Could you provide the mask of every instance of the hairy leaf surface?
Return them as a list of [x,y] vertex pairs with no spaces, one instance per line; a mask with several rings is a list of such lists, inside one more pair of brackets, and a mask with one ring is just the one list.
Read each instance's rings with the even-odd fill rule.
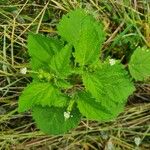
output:
[[44,133],[51,134],[62,134],[67,132],[71,129],[77,126],[80,121],[80,119],[81,117],[79,112],[78,109],[75,108],[71,113],[72,117],[68,118],[70,119],[65,120],[64,115],[65,110],[66,112],[66,108],[49,107],[45,107],[37,106],[33,108],[33,114],[32,112],[33,117],[35,120],[37,124],[38,128],[40,128]]
[[75,48],[75,52],[74,57],[75,55],[76,62],[80,63],[81,66],[94,63],[99,59],[100,54],[100,50],[105,37],[104,35],[102,26],[96,22],[95,21],[94,19],[89,16],[88,18],[87,16],[85,20],[84,18],[84,21],[81,26],[81,31],[80,29],[79,37],[77,41],[74,46]]
[[22,94],[19,98],[19,109],[18,107],[19,112],[23,112],[28,110],[32,108],[32,107],[36,105],[47,106],[53,106],[62,107],[66,105],[68,99],[66,98],[68,97],[63,96],[61,92],[49,83],[45,83],[39,82],[34,81],[25,88]]
[[72,88],[73,85],[70,83],[64,80],[57,80],[57,82],[55,83],[57,87],[63,89]]
[[80,32],[81,28],[81,26],[84,20],[87,16],[87,15],[82,9],[78,9],[74,11],[71,11],[67,14],[63,16],[59,23],[57,27],[58,31],[58,34],[65,40],[73,45],[74,45],[79,37]]
[[136,80],[142,81],[148,78],[149,76],[150,78],[150,48],[143,47],[143,48],[138,47],[134,52],[131,57],[131,59],[129,63],[129,70],[133,78]]
[[88,118],[88,119],[102,121],[109,121],[110,119],[114,119],[119,113],[123,111],[123,109],[124,105],[122,104],[113,103],[113,110],[111,105],[103,106],[102,105],[100,102],[96,102],[94,98],[91,97],[91,94],[83,92],[78,95],[78,99],[77,102],[79,110],[82,114],[84,116]]
[[132,94],[135,89],[134,85],[133,84],[129,78],[126,71],[124,70],[122,65],[117,63],[117,64],[110,66],[112,65],[107,64],[103,64],[101,68],[97,69],[96,72],[92,73],[85,72],[85,73],[83,76],[83,82],[87,91],[89,91],[96,99],[96,101],[103,103],[101,104],[110,103],[110,101],[113,101],[119,103],[123,103],[127,100],[128,96]]
[[55,55],[51,60],[50,64],[50,68],[52,69],[55,74],[61,77],[66,76],[71,73],[71,69],[70,62],[71,53],[72,49],[71,51],[71,47],[70,45],[66,45],[66,46],[62,48],[62,50],[55,54]]
[[58,26],[58,33],[67,41],[71,43],[72,43],[75,48],[75,52],[74,55],[77,63],[80,63],[81,66],[96,62],[98,60],[100,52],[100,49],[105,38],[102,25],[96,22],[93,17],[85,13],[83,10],[78,9],[75,11],[71,12],[67,15],[63,17]]
[[29,34],[28,39],[28,43],[27,47],[28,45],[28,50],[29,54],[31,57],[31,65],[33,70],[37,70],[42,68],[40,67],[48,68],[45,66],[49,66],[47,64],[49,63],[53,56],[56,52],[60,51],[63,46],[63,44],[57,39],[52,38],[43,36],[39,34]]

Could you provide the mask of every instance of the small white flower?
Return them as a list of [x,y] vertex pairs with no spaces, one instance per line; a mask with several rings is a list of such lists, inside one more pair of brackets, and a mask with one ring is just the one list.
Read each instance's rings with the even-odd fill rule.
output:
[[21,68],[20,71],[21,74],[26,74],[27,72],[27,68],[25,67],[23,68]]
[[70,117],[70,112],[64,112],[64,116],[65,120],[70,118],[71,116]]
[[137,147],[138,146],[139,146],[141,142],[141,138],[140,137],[136,137],[135,136],[134,141]]
[[111,66],[115,64],[116,62],[116,60],[114,59],[109,59],[109,62]]

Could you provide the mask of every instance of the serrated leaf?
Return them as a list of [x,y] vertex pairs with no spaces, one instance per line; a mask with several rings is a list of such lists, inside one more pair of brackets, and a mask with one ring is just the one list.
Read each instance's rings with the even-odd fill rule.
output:
[[39,34],[29,34],[27,42],[28,43],[27,45],[29,54],[31,57],[31,65],[33,70],[37,70],[42,68],[40,67],[44,67],[45,68],[50,61],[53,56],[56,52],[60,51],[63,46],[62,42],[61,42],[57,39],[43,36]]
[[73,48],[69,45],[67,45],[61,49],[62,50],[55,54],[55,55],[52,59],[49,66],[50,66],[51,70],[57,75],[61,77],[64,77],[70,74],[71,72],[70,60],[71,54],[71,50],[72,52],[71,48]]
[[79,110],[83,116],[84,116],[89,119],[93,120],[102,121],[110,121],[110,119],[113,119],[118,116],[117,115],[123,111],[124,105],[125,104],[118,104],[113,102],[113,108],[112,110],[112,105],[102,106],[103,105],[99,102],[96,102],[94,98],[91,97],[91,94],[83,92],[78,95],[78,97],[77,102]]
[[[39,59],[32,57],[34,58],[31,58],[29,64],[31,69],[32,67],[32,70],[37,71],[38,71],[40,67],[40,69],[48,70],[48,67],[43,64]],[[35,74],[33,74],[33,77],[35,77]]]
[[134,52],[131,57],[129,64],[129,70],[133,78],[136,80],[142,81],[148,78],[149,76],[150,78],[150,48],[142,47],[143,48],[138,47]]
[[73,85],[70,83],[64,80],[57,80],[56,85],[58,88],[65,89],[71,88]]
[[86,72],[87,73],[83,74],[83,82],[87,91],[88,91],[97,99],[95,100],[102,103],[102,105],[106,105],[112,101],[119,103],[123,103],[127,100],[128,96],[132,94],[135,89],[135,88],[126,71],[124,70],[122,65],[118,63],[114,64],[116,65],[104,64],[103,63],[102,68],[97,69],[94,73],[90,73]]
[[81,66],[94,63],[99,59],[101,47],[103,42],[104,42],[104,38],[105,38],[102,25],[99,24],[93,20],[93,18],[89,16],[85,18],[83,23],[82,24],[78,40],[77,41],[74,46],[75,47],[75,51],[74,55],[76,60]]
[[45,107],[37,106],[33,109],[33,114],[32,112],[33,118],[34,118],[39,129],[45,133],[50,134],[63,134],[67,132],[71,129],[77,126],[80,121],[80,119],[81,117],[79,112],[78,109],[73,109],[73,111],[71,113],[72,117],[68,118],[70,119],[65,120],[64,115],[65,110],[66,112],[66,108],[49,107]]
[[64,15],[57,26],[58,32],[58,34],[68,42],[74,45],[74,44],[78,38],[80,33],[81,27],[81,25],[84,20],[84,18],[88,15],[81,9],[75,9],[77,10],[70,11],[68,14]]
[[23,112],[28,110],[32,108],[32,107],[36,105],[47,106],[53,106],[62,107],[66,105],[68,99],[57,89],[49,83],[45,83],[39,82],[33,81],[35,82],[30,83],[24,90],[19,98],[19,106],[18,110],[19,112]]
[[67,41],[71,43],[72,43],[75,48],[75,52],[74,55],[77,63],[80,63],[81,66],[96,62],[99,59],[100,49],[105,38],[105,37],[102,25],[96,22],[92,16],[88,15],[85,11],[81,9],[78,9],[69,13],[65,16],[63,17],[58,26],[58,33]]

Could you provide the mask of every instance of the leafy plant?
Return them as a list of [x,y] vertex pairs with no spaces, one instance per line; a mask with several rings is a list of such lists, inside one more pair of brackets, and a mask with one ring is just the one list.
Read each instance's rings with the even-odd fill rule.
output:
[[135,80],[143,81],[144,80],[148,79],[150,75],[150,49],[145,47],[140,48],[139,46],[132,55],[129,63],[129,69],[132,76]]
[[[29,34],[28,41],[28,50],[31,57],[30,63],[33,71],[32,70],[33,81],[24,90],[19,99],[19,106],[18,111],[21,112],[32,110],[32,114],[39,128],[44,132],[48,134],[62,134],[77,126],[80,121],[82,116],[84,116],[88,119],[102,121],[108,121],[116,118],[119,113],[123,111],[126,102],[129,95],[133,93],[135,89],[134,85],[123,64],[119,60],[109,59],[109,58],[103,62],[99,60],[101,47],[105,39],[105,33],[102,24],[98,22],[91,16],[81,9],[77,9],[66,14],[57,26],[58,32],[62,39],[46,37],[38,34]],[[132,76],[136,77],[132,67],[135,61],[134,59],[135,55],[139,55],[135,53],[132,57],[129,66]]]

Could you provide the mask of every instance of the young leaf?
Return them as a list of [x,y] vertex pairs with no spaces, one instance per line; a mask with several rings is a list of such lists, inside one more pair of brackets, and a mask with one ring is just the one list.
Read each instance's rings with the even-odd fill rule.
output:
[[58,32],[58,34],[68,42],[74,45],[76,42],[78,40],[81,28],[81,25],[84,20],[87,16],[87,14],[81,9],[77,9],[73,11],[71,11],[66,15],[62,16],[64,17],[62,18],[57,26]]
[[132,94],[135,89],[134,85],[133,84],[130,80],[128,76],[126,71],[124,70],[122,65],[117,63],[113,65],[108,64],[104,64],[103,63],[102,68],[97,69],[97,71],[93,73],[84,72],[86,73],[84,74],[83,75],[83,82],[87,91],[88,91],[97,99],[95,100],[102,103],[104,102],[104,98],[109,104],[109,101],[113,101],[119,103],[124,103],[124,102],[128,97],[128,96]]
[[55,83],[57,87],[63,89],[67,89],[72,87],[74,86],[70,83],[64,80],[57,80],[57,82]]
[[28,110],[32,108],[32,107],[36,105],[47,106],[53,106],[62,107],[66,105],[68,99],[66,98],[68,97],[63,96],[61,92],[49,83],[45,83],[33,81],[33,82],[28,85],[24,90],[22,94],[19,98],[19,106],[18,110],[19,112],[23,112]]
[[62,50],[55,54],[55,56],[51,59],[50,66],[51,70],[57,75],[61,77],[68,76],[66,75],[70,74],[71,70],[70,62],[71,52],[71,47],[70,45],[66,45],[66,46],[62,48]]
[[110,121],[108,120],[113,119],[118,116],[117,115],[123,111],[124,105],[122,104],[115,104],[114,102],[113,106],[114,106],[112,110],[112,107],[109,105],[107,105],[107,107],[102,106],[100,102],[96,102],[94,98],[91,97],[91,94],[83,92],[78,95],[78,99],[77,102],[79,110],[83,116],[84,116],[89,119],[93,120],[102,121]]
[[43,36],[39,34],[29,34],[27,42],[28,43],[27,47],[28,45],[28,50],[29,54],[31,57],[31,61],[32,69],[35,70],[42,69],[40,68],[44,66],[48,66],[47,65],[53,56],[56,52],[60,51],[63,46],[63,44],[57,39],[52,38]]
[[93,17],[85,13],[84,10],[78,9],[69,13],[65,16],[63,17],[58,26],[58,33],[67,41],[71,43],[72,43],[75,48],[75,53],[74,55],[78,64],[79,62],[81,66],[96,62],[98,60],[100,52],[100,49],[105,38],[105,37],[102,25],[96,22]]
[[81,66],[94,63],[98,60],[100,55],[100,51],[102,44],[103,43],[105,38],[102,25],[98,24],[91,16],[85,18],[82,24],[80,32],[79,37],[77,40],[77,41],[74,46],[75,47],[75,51],[74,55],[76,60],[76,62],[80,63]]
[[134,52],[131,57],[131,59],[129,63],[129,70],[133,78],[136,80],[142,81],[148,78],[149,76],[150,78],[150,49],[149,49],[145,47],[141,47],[143,48],[138,47]]
[[81,117],[79,112],[78,109],[74,109],[71,113],[70,116],[71,114],[70,118],[66,119],[65,120],[64,114],[66,110],[66,108],[49,107],[45,107],[37,106],[33,108],[33,114],[32,112],[33,118],[34,118],[39,129],[41,129],[44,133],[51,134],[63,134],[67,132],[71,129],[77,126],[80,121],[80,119]]

